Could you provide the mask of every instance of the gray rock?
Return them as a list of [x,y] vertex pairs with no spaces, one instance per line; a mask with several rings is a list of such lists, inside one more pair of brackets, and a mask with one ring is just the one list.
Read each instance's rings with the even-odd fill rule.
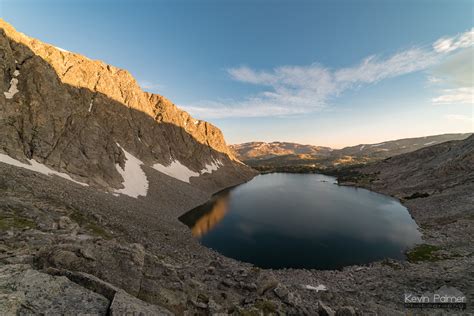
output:
[[257,282],[257,294],[262,295],[269,290],[273,289],[277,287],[279,283],[278,281],[273,275],[269,274],[265,274],[261,275]]
[[87,240],[77,244],[70,244],[48,247],[39,254],[39,264],[44,268],[53,267],[73,271],[80,271],[98,276],[103,280],[123,289],[132,294],[137,295],[140,288],[140,284],[142,276],[145,257],[144,247],[138,244],[125,245],[121,245],[114,241],[104,241],[96,242]]
[[209,299],[208,304],[208,309],[211,314],[214,315],[222,310],[222,306],[214,301],[213,299]]
[[355,316],[356,314],[356,312],[354,308],[350,306],[344,306],[346,307],[339,308],[336,312],[336,316]]
[[131,296],[125,292],[120,289],[115,295],[110,308],[110,316],[136,315],[144,316],[165,315],[175,315],[165,308],[161,307],[161,306],[149,304],[136,298]]
[[280,284],[273,290],[278,297],[281,298],[287,297],[289,293],[288,289],[283,285]]
[[318,312],[320,316],[335,316],[335,312],[329,307],[324,304],[323,302],[319,301],[319,303]]
[[58,224],[58,228],[61,229],[69,230],[73,231],[78,229],[79,227],[79,226],[76,222],[72,221],[69,217],[65,216],[61,216],[59,219]]
[[32,269],[27,265],[5,265],[0,268],[0,303],[0,315],[22,314],[77,315],[79,314],[106,315],[109,304],[109,300],[103,296],[82,287],[72,282],[68,278],[61,276],[52,276]]

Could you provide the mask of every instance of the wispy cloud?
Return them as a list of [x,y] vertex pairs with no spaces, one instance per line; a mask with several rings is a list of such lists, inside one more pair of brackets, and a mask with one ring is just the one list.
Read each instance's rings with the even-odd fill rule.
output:
[[474,43],[474,28],[471,30],[453,37],[445,37],[440,39],[436,41],[433,45],[434,50],[439,53],[445,53],[453,51],[460,48],[464,48],[471,47]]
[[461,87],[463,88],[447,89],[442,90],[442,95],[432,99],[433,104],[474,104],[474,87]]
[[[351,67],[336,69],[331,69],[319,64],[313,64],[305,66],[285,66],[277,67],[271,70],[257,70],[244,66],[227,69],[231,78],[240,82],[261,86],[264,91],[242,100],[204,101],[184,107],[191,113],[200,117],[210,118],[239,117],[281,116],[299,114],[317,111],[327,107],[331,100],[349,89],[379,82],[379,81],[423,70],[440,63],[441,59],[448,54],[458,49],[474,46],[474,29],[454,37],[440,39],[428,47],[416,47],[384,57],[374,55],[366,58],[358,64]],[[448,94],[454,100],[462,91],[451,91],[445,95],[439,97],[435,103],[444,103],[449,99]]]

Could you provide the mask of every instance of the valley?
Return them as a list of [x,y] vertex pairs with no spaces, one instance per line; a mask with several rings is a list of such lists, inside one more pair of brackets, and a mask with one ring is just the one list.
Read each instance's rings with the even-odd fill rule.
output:
[[276,142],[269,143],[259,142],[252,142],[241,144],[230,145],[231,150],[235,153],[236,157],[250,166],[263,173],[278,172],[286,172],[301,173],[316,172],[333,173],[332,169],[342,167],[362,165],[420,149],[429,146],[452,140],[461,140],[469,137],[472,133],[466,133],[462,134],[446,134],[423,137],[402,139],[386,141],[382,143],[372,144],[364,144],[336,149],[325,147],[292,143]]
[[[362,145],[336,150],[326,147],[300,145],[293,143],[252,143],[228,146],[220,129],[208,122],[196,119],[163,96],[143,91],[130,72],[50,45],[15,30],[9,23],[0,20],[0,232],[0,314],[172,315],[403,315],[406,311],[402,297],[405,292],[432,291],[446,285],[454,287],[473,301],[474,267],[474,136],[470,134],[448,134]],[[260,200],[265,193],[278,194],[273,185],[285,192],[287,184],[273,180],[280,174],[258,175],[262,172],[327,173],[335,176],[285,174],[283,178],[293,183],[293,190],[309,210],[337,200],[326,212],[339,212],[340,218],[334,226],[324,225],[321,229],[351,230],[354,217],[347,209],[364,200],[356,212],[361,217],[369,204],[376,227],[385,226],[384,234],[369,239],[397,238],[410,234],[418,236],[379,256],[377,247],[367,260],[352,260],[353,254],[345,253],[348,264],[279,266],[265,252],[261,254],[266,267],[225,256],[197,239],[231,214],[224,206],[226,198],[215,204],[215,212],[192,215],[191,229],[180,220],[190,211],[208,203],[229,189],[238,192],[250,187]],[[267,210],[282,206],[274,220],[284,222],[292,218],[285,213],[292,201],[282,193]],[[392,222],[380,214],[388,205],[395,205]],[[312,247],[315,262],[324,258],[324,247]],[[302,181],[326,180],[314,184],[319,190],[305,191],[309,184]],[[266,179],[259,188],[271,186],[268,192],[253,187],[261,179]],[[365,234],[363,222],[356,229],[358,238]],[[473,305],[468,303],[465,312],[473,313]],[[296,226],[305,224],[305,212]],[[315,232],[310,223],[306,223],[307,232]],[[312,219],[324,218],[322,213]]]

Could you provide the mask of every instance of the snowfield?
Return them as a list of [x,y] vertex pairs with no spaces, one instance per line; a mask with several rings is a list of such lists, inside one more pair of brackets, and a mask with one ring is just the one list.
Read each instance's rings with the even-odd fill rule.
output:
[[200,175],[199,173],[191,170],[186,166],[182,164],[178,161],[177,160],[173,160],[170,164],[166,166],[162,164],[157,163],[152,166],[152,168],[167,175],[175,178],[181,181],[189,183],[190,176],[191,177],[196,177]]
[[220,167],[224,165],[223,164],[220,160],[214,160],[210,163],[205,165],[205,168],[201,170],[200,174],[209,173],[211,173],[216,170]]
[[115,193],[118,193],[130,196],[136,198],[139,196],[146,196],[148,191],[149,183],[145,173],[142,169],[143,162],[135,157],[124,149],[118,144],[117,144],[121,149],[124,153],[126,158],[125,165],[123,169],[118,165],[116,165],[116,169],[122,176],[124,180],[122,183],[124,188],[115,190]]
[[45,165],[40,163],[32,159],[28,160],[29,164],[24,163],[13,158],[5,154],[0,153],[0,162],[1,162],[18,167],[41,173],[48,176],[55,175],[84,186],[88,186],[88,184],[76,181],[71,178],[68,174],[56,171],[51,169]]

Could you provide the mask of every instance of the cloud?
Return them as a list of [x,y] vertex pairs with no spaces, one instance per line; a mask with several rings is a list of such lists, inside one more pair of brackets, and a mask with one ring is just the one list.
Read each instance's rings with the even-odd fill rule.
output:
[[470,104],[474,105],[474,87],[461,87],[463,88],[447,89],[442,90],[442,95],[432,99],[433,104]]
[[428,76],[427,81],[428,79],[428,83],[435,85],[433,84],[439,84],[443,82],[443,79],[440,78],[435,76]]
[[[351,67],[332,69],[316,63],[304,66],[282,66],[269,70],[256,70],[246,66],[230,68],[226,71],[234,81],[260,86],[264,91],[241,100],[202,101],[183,107],[188,111],[201,118],[282,116],[302,114],[321,110],[327,107],[332,100],[347,90],[378,82],[387,79],[427,69],[440,63],[446,56],[458,49],[473,46],[472,38],[474,33],[474,29],[451,38],[442,38],[429,47],[415,47],[384,57],[373,55],[364,59],[358,64]],[[466,95],[464,91],[450,91],[432,101],[437,103],[455,102],[457,95],[460,100],[465,100],[460,94]]]
[[438,65],[432,69],[432,73],[435,77],[439,78],[448,83],[460,87],[468,87],[474,85],[474,46],[460,51],[447,57]]
[[465,48],[470,47],[474,45],[474,27],[471,30],[453,37],[448,37],[442,38],[436,41],[433,45],[433,49],[438,53],[445,53],[453,51],[460,48]]
[[432,104],[474,104],[474,48],[463,49],[463,50],[444,59],[443,62],[436,66],[432,71],[433,74],[442,81],[446,88],[439,91],[440,95],[432,99]]
[[474,118],[465,115],[453,114],[448,114],[450,115],[446,115],[445,118],[451,121],[465,122],[472,123],[474,122]]
[[371,56],[367,58],[359,65],[355,67],[342,69],[335,72],[337,82],[368,83],[373,83],[381,80],[398,76],[422,70],[437,63],[439,59],[439,56],[431,51],[429,51],[419,48],[415,48],[398,53],[386,59],[380,59],[375,56]]

